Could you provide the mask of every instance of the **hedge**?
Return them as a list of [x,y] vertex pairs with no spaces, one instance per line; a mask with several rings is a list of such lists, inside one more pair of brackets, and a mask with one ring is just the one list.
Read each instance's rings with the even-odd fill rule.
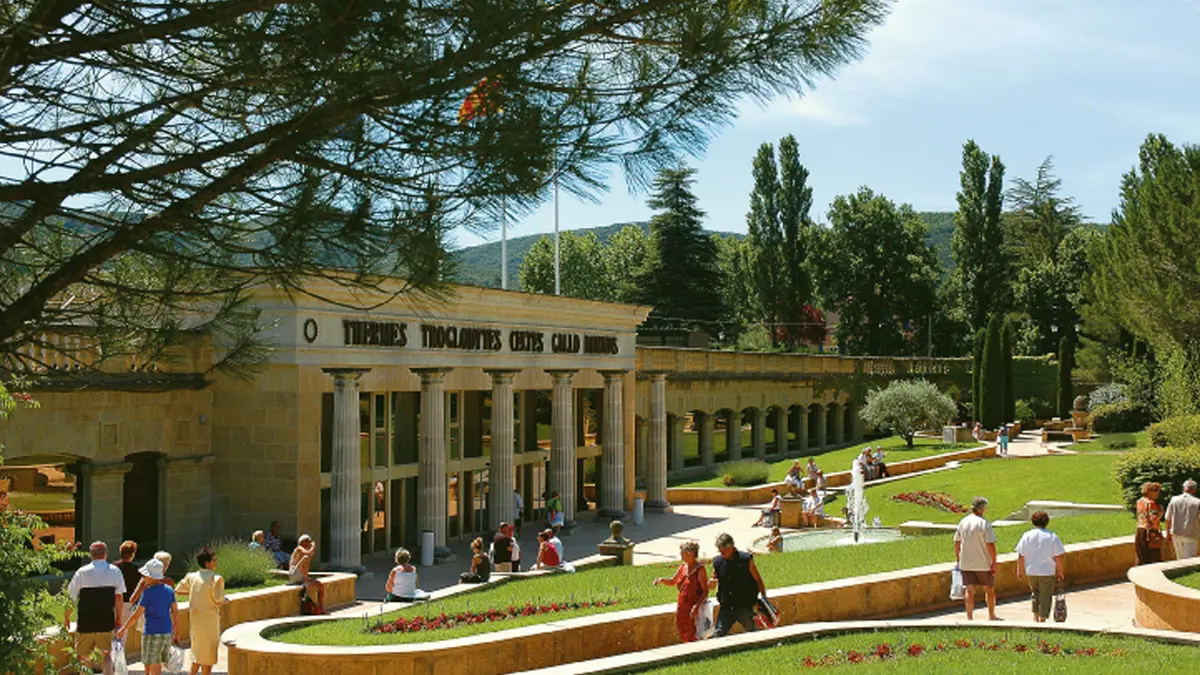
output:
[[1092,429],[1098,433],[1117,433],[1142,431],[1150,422],[1150,415],[1145,409],[1130,402],[1102,404],[1091,411],[1092,421]]
[[739,460],[719,465],[717,473],[722,477],[725,484],[731,486],[748,486],[761,485],[768,482],[770,467],[767,463],[759,460]]
[[1158,447],[1181,447],[1200,444],[1200,415],[1184,415],[1170,418],[1154,424],[1149,427],[1149,436],[1152,445]]
[[1113,476],[1121,486],[1123,499],[1130,511],[1136,511],[1136,502],[1141,496],[1141,486],[1147,482],[1159,482],[1163,487],[1158,501],[1165,507],[1169,498],[1182,492],[1182,485],[1185,480],[1200,477],[1200,445],[1184,448],[1146,448],[1129,453],[1118,458],[1113,464]]

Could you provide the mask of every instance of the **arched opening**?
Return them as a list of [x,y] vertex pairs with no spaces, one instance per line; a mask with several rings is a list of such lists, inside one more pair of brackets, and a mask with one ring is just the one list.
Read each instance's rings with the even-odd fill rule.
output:
[[729,461],[735,448],[741,449],[741,426],[738,422],[741,414],[736,414],[727,408],[714,413],[714,437],[713,441],[714,453],[714,462],[718,463]]
[[770,406],[766,414],[766,441],[768,454],[780,455],[786,452],[790,436],[787,421],[786,410],[779,406]]
[[64,455],[34,455],[9,459],[0,468],[0,490],[7,491],[10,508],[23,510],[36,515],[47,525],[33,534],[38,542],[47,544],[85,542],[88,536],[85,518],[86,478],[85,459]]
[[703,429],[706,413],[699,410],[691,410],[686,414],[683,428],[682,437],[685,467],[690,468],[704,465],[704,455],[702,444],[704,433]]
[[755,458],[755,441],[763,434],[763,430],[759,422],[759,409],[752,407],[743,410],[741,416],[741,426],[742,432],[739,439],[741,458]]
[[807,450],[819,450],[823,444],[823,440],[820,432],[823,426],[823,422],[822,409],[820,405],[813,403],[808,408],[808,429]]
[[839,434],[840,428],[840,421],[839,414],[841,406],[836,403],[831,403],[826,408],[825,436],[826,434],[825,446],[840,444],[842,440]]
[[161,461],[166,456],[158,452],[142,452],[125,456],[125,461],[132,466],[123,478],[122,537],[137,543],[140,551],[152,551],[160,549],[161,493]]

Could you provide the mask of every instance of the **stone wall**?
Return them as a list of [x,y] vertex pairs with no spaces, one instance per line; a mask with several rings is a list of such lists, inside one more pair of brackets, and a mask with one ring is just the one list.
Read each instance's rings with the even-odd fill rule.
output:
[[[1134,584],[1136,596],[1135,607],[1135,619],[1138,627],[1200,633],[1200,590],[1184,586],[1173,581],[1174,577],[1200,569],[1200,559],[1193,558],[1130,568],[1128,579]],[[1164,546],[1164,554],[1174,552]]]

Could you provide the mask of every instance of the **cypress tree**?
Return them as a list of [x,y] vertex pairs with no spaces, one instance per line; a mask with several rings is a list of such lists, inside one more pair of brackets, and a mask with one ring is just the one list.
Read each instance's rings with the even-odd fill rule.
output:
[[1067,335],[1060,340],[1058,366],[1057,391],[1057,410],[1060,418],[1065,419],[1069,418],[1073,403],[1074,396],[1071,375],[1074,365],[1073,344]]
[[981,397],[982,365],[982,358],[986,333],[985,328],[980,328],[975,334],[973,341],[972,364],[972,397],[973,419],[978,422],[982,419]]
[[982,375],[980,387],[981,401],[981,422],[986,429],[996,429],[1003,423],[1005,390],[1004,381],[1004,369],[1001,339],[1001,315],[993,314],[987,325],[986,337],[981,364]]
[[1013,355],[1012,351],[1013,335],[1013,324],[1009,321],[1004,321],[1001,338],[1001,346],[1003,363],[1004,399],[1004,420],[1009,423],[1016,418],[1015,405],[1016,400],[1013,379]]

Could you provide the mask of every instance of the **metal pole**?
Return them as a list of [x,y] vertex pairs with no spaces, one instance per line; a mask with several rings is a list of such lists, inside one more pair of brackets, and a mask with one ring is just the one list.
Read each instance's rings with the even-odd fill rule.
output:
[[561,295],[560,254],[559,231],[559,182],[556,175],[554,186],[554,263],[555,295]]
[[507,226],[506,203],[506,197],[502,197],[502,212],[501,217],[502,223],[501,254],[501,289],[508,290],[507,265]]

